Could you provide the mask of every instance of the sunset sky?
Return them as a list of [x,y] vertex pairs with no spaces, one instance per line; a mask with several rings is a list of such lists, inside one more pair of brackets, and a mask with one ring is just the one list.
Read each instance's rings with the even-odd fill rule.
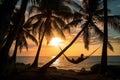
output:
[[[102,43],[97,43],[97,45],[95,45],[91,44],[88,52],[85,48],[84,50],[84,45],[80,37],[65,53],[66,55],[73,56],[78,56],[82,53],[84,53],[85,56],[89,55],[89,54],[97,48],[100,47],[93,55],[101,55]],[[108,55],[120,55],[120,49],[119,51],[120,43],[120,36],[119,36],[120,34],[111,29],[109,29],[109,33],[110,41],[114,48],[114,52],[113,52],[108,49]],[[58,46],[48,45],[47,46],[46,41],[45,38],[43,44],[40,55],[43,56],[53,56],[57,55],[60,51],[59,47]],[[35,56],[35,55],[37,51],[37,47],[31,40],[27,40],[32,44],[29,44],[29,48],[27,52],[24,48],[22,51],[22,53],[20,53],[19,51],[18,56]],[[120,0],[110,0],[113,2],[109,2],[108,8],[109,7],[112,11],[111,15],[112,14],[120,14],[119,7],[120,9]],[[70,34],[66,33],[67,37],[66,35],[66,40],[63,40],[63,41],[59,43],[59,46],[63,49],[74,37],[76,33],[77,35],[77,31],[75,30],[74,29],[74,34],[68,35]]]

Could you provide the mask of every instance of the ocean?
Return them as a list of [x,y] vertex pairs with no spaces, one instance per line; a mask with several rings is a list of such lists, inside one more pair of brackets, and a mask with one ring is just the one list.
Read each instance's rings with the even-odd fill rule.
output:
[[[67,61],[64,56],[62,56],[56,60],[51,66],[55,66],[56,68],[61,69],[70,70],[79,71],[83,68],[87,69],[85,70],[90,70],[90,67],[96,64],[101,62],[101,57],[99,56],[92,56],[78,64],[73,64]],[[28,64],[32,64],[32,63],[34,60],[34,56],[17,56],[17,62]],[[108,65],[120,65],[120,56],[108,56]],[[39,67],[43,66],[45,64],[51,60],[51,59],[55,57],[53,56],[40,56],[39,59]],[[69,56],[69,58],[75,58],[75,59],[79,57],[77,56]]]

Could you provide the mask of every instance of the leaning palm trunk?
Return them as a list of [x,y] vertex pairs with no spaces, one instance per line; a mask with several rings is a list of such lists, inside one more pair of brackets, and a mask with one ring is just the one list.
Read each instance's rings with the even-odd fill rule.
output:
[[86,26],[85,25],[82,29],[76,36],[70,43],[70,44],[67,45],[57,56],[50,61],[44,65],[38,70],[41,72],[46,72],[46,71],[50,65],[54,62],[63,54],[64,54],[65,51],[76,41],[79,36],[84,30]]
[[40,42],[36,55],[35,59],[32,65],[30,66],[33,67],[38,67],[38,63],[40,52],[42,44],[44,38],[45,32],[46,31],[45,29],[40,40]]
[[101,73],[104,74],[106,72],[107,68],[107,50],[108,36],[108,31],[107,26],[108,28],[107,24],[108,18],[107,19],[108,14],[107,9],[107,0],[104,0],[104,32],[103,45],[102,52],[101,65]]

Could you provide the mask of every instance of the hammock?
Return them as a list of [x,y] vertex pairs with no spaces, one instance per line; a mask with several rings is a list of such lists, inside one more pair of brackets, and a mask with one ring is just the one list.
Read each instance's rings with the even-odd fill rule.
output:
[[79,58],[76,60],[68,58],[65,54],[63,54],[68,61],[74,64],[77,64],[85,60],[91,56],[92,54],[96,52],[98,48],[94,51],[88,56],[84,58]]

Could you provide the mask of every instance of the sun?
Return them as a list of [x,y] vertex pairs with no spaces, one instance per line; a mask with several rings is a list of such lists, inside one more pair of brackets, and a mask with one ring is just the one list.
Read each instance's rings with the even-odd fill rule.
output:
[[57,46],[59,46],[61,43],[62,41],[63,40],[57,37],[53,38],[52,39],[50,42],[50,45]]

